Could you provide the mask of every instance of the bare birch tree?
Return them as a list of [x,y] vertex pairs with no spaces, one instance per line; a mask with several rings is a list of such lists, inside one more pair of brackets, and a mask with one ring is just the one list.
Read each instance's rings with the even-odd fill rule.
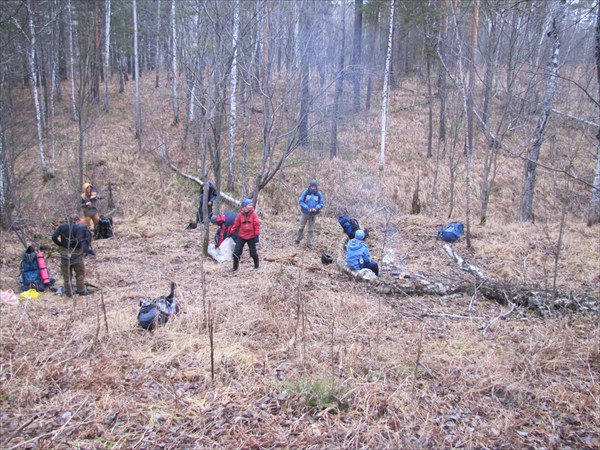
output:
[[381,139],[379,170],[383,172],[385,167],[385,150],[387,126],[388,102],[389,93],[390,73],[393,40],[394,22],[395,0],[392,0],[390,6],[390,13],[389,32],[384,75],[384,79],[382,101]]
[[229,119],[229,160],[228,169],[227,188],[230,192],[234,190],[235,174],[235,143],[236,117],[237,101],[236,103],[237,75],[238,41],[239,25],[239,0],[235,0],[234,9],[232,40],[232,57],[230,79],[230,89],[229,102],[230,106]]
[[177,45],[176,22],[176,0],[171,0],[171,11],[172,55],[172,95],[173,117],[173,125],[177,125],[179,117],[179,106],[177,94]]
[[139,64],[138,41],[137,8],[137,0],[132,0],[133,18],[133,32],[134,54],[133,56],[134,60],[134,87],[135,129],[135,136],[138,141],[138,148],[141,152],[142,121],[141,114],[141,104],[139,90]]
[[70,75],[71,95],[72,119],[76,121],[77,115],[76,109],[75,92],[74,59],[73,36],[72,4],[70,0],[68,0],[67,6],[68,12],[69,48],[69,67]]
[[33,10],[31,4],[31,0],[27,0],[28,21],[30,33],[28,57],[29,67],[32,83],[32,93],[35,110],[38,147],[39,156],[43,180],[46,181],[50,178],[48,173],[44,151],[42,125],[42,112],[40,107],[40,103],[38,95],[37,82],[38,75],[35,62],[36,60],[36,33],[33,20]]
[[[338,119],[340,98],[341,98],[343,92],[344,70],[345,38],[345,10],[343,2],[341,8],[341,30],[340,28],[341,39],[336,39],[341,42],[341,50],[339,53],[339,61],[335,87],[332,117],[331,140],[330,149],[330,158],[332,159],[337,156],[337,125]],[[357,108],[360,108],[360,101]],[[357,109],[356,102],[354,106]],[[356,83],[355,85],[354,84],[356,90]]]
[[155,65],[155,88],[159,88],[159,81],[161,61],[160,47],[161,41],[161,36],[160,32],[161,26],[161,0],[157,0],[156,26],[156,42]]
[[518,214],[519,221],[534,221],[533,202],[536,180],[536,171],[546,127],[552,112],[559,68],[558,66],[559,62],[558,60],[560,48],[560,36],[562,29],[562,25],[566,4],[566,0],[554,0],[554,16],[551,21],[548,37],[552,40],[552,49],[551,58],[548,67],[549,73],[544,98],[541,107],[541,113],[532,140],[525,165],[524,184],[522,196]]
[[[596,135],[597,142],[596,151],[596,167],[593,184],[591,197],[589,205],[588,218],[587,222],[589,226],[600,223],[600,128]],[[597,101],[600,102],[600,5],[597,10],[596,25],[596,40],[595,49],[596,71],[598,94]],[[600,105],[598,104],[595,106],[600,110]],[[600,113],[599,115],[599,124],[600,122]]]
[[109,98],[108,94],[109,74],[110,50],[110,27],[111,5],[111,0],[106,0],[105,5],[105,34],[104,75],[104,109],[107,110],[109,109]]
[[[360,100],[360,91],[362,70],[361,63],[362,33],[362,16],[363,0],[355,0],[354,9],[354,29],[353,38],[352,67],[354,98],[354,111],[357,112],[360,110],[361,101]],[[344,47],[342,43],[342,53]]]

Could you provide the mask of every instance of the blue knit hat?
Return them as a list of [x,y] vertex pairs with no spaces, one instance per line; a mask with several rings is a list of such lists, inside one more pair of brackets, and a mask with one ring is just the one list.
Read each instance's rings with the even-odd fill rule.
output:
[[362,229],[358,229],[355,233],[354,237],[359,240],[364,240],[365,234],[363,230]]
[[242,207],[245,207],[254,202],[253,201],[251,198],[245,198],[242,202]]

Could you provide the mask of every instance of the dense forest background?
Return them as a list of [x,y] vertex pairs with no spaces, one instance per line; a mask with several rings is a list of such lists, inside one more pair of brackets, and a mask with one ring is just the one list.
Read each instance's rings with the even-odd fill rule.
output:
[[[0,441],[2,448],[203,448],[207,447],[382,448],[596,448],[600,447],[598,298],[600,293],[600,8],[598,0],[9,0],[0,1],[0,289],[17,289],[23,242],[45,252],[51,275],[60,279],[60,257],[49,238],[57,223],[79,212],[81,184],[91,181],[101,195],[100,210],[114,218],[116,239],[94,241],[97,257],[85,259],[87,281],[97,289],[89,296],[68,301],[48,291],[15,307],[0,304]],[[216,210],[237,209],[241,198],[253,196],[261,219],[260,272],[250,275],[245,254],[238,275],[205,256],[213,225],[186,230],[198,207],[198,195],[207,180],[220,189]],[[341,234],[336,218],[346,210],[370,230],[370,251],[384,268],[380,284],[357,283],[335,265],[321,265],[322,250],[337,256]],[[313,249],[293,245],[298,219],[298,196],[314,177],[326,198]],[[182,315],[149,334],[136,325],[139,298],[165,294],[171,281],[176,282]],[[453,219],[465,222],[465,235],[451,247],[485,274],[500,295],[491,301],[482,279],[460,269],[435,238],[436,229]],[[512,289],[533,293],[525,302],[513,304]],[[416,293],[417,281],[429,289]]]

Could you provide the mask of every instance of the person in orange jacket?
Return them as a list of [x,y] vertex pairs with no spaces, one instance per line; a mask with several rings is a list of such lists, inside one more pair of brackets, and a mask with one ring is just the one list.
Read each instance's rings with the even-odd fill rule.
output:
[[94,231],[97,232],[99,217],[98,210],[96,206],[97,198],[97,193],[93,190],[93,186],[89,183],[83,183],[83,191],[81,195],[81,202],[82,210],[85,222],[88,228],[91,229],[91,225],[92,221],[94,225]]
[[249,251],[254,263],[254,271],[258,270],[259,266],[259,257],[256,248],[256,244],[260,234],[260,222],[257,214],[253,207],[252,199],[244,199],[242,203],[242,208],[236,218],[230,230],[231,234],[238,232],[233,257],[233,267],[231,272],[237,272],[239,265],[239,261],[245,244],[248,244]]

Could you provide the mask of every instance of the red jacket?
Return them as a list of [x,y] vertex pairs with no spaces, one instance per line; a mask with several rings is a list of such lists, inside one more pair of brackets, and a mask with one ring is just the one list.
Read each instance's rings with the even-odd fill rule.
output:
[[258,216],[253,208],[249,209],[247,208],[243,208],[236,218],[230,230],[231,233],[238,231],[238,237],[245,240],[250,240],[260,235],[260,224]]

